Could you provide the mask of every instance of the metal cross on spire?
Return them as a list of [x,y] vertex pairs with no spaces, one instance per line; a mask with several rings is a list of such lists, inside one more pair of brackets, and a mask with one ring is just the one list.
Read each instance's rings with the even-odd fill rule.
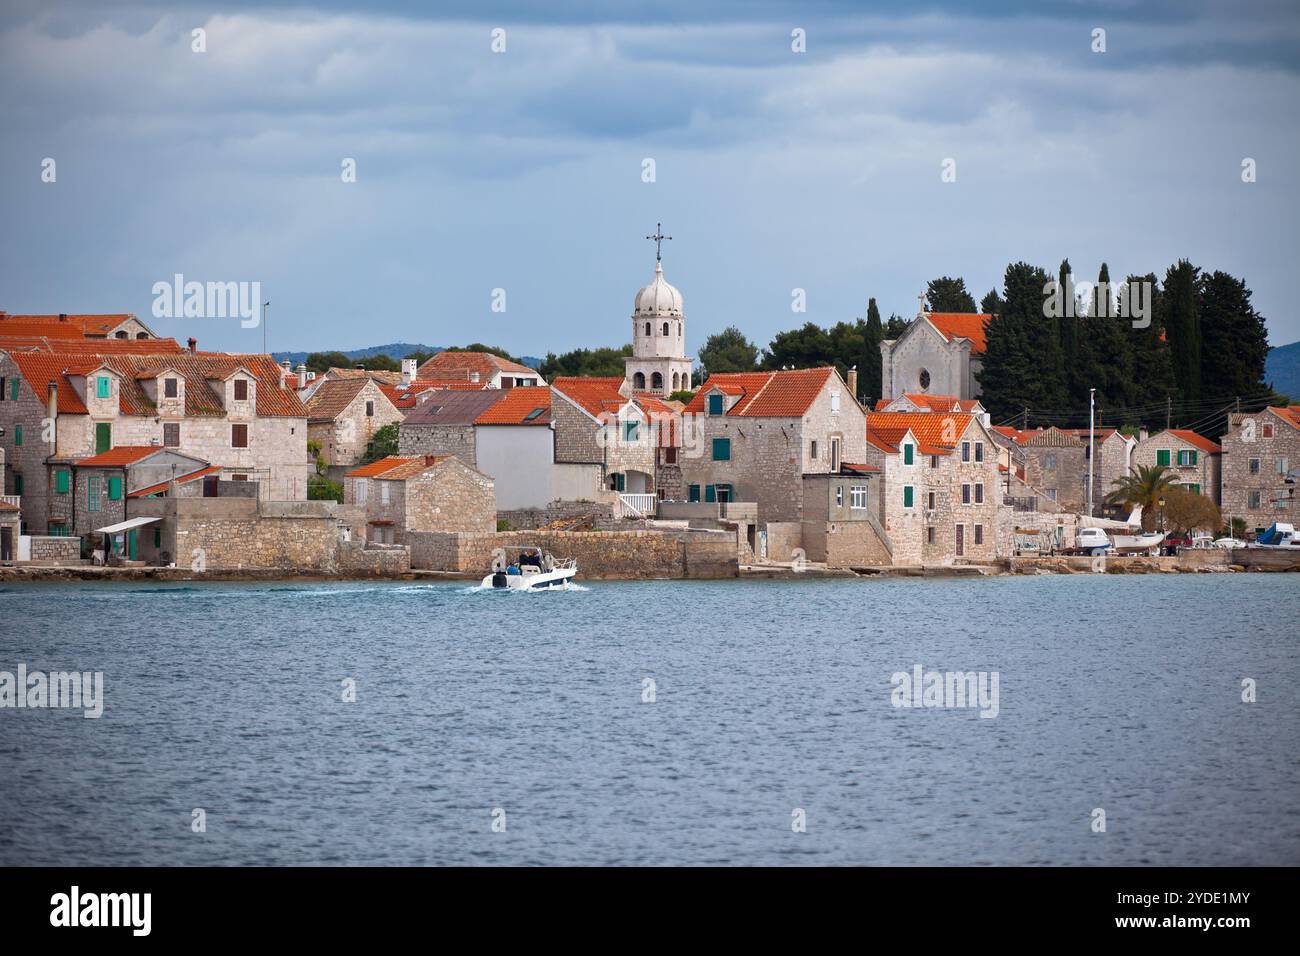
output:
[[656,241],[656,261],[661,262],[661,244],[664,239],[670,240],[674,237],[662,235],[662,224],[657,222],[656,233],[645,237],[645,239]]

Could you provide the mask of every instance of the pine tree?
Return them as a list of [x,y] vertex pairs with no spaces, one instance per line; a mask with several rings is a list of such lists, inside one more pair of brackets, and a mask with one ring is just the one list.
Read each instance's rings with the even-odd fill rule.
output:
[[1166,311],[1166,330],[1175,378],[1182,397],[1186,402],[1198,402],[1201,398],[1201,334],[1198,307],[1199,269],[1184,259],[1168,269],[1164,286],[1164,296]]
[[1081,378],[1085,362],[1080,353],[1080,322],[1076,308],[1072,306],[1073,292],[1072,269],[1068,259],[1062,260],[1058,270],[1057,284],[1062,304],[1061,315],[1058,321],[1060,331],[1061,351],[1067,394],[1071,407],[1079,406],[1081,398],[1086,401],[1088,391]]
[[875,298],[869,298],[864,334],[865,342],[865,351],[862,362],[859,367],[859,391],[866,401],[872,403],[881,396],[883,385],[883,374],[880,342],[884,339],[885,334]]
[[944,276],[928,282],[926,297],[931,312],[948,313],[974,313],[976,309],[975,301],[967,290],[963,279]]
[[980,310],[981,314],[987,314],[991,315],[1001,313],[1003,305],[1002,300],[995,289],[991,289],[983,298],[980,303]]
[[[1079,344],[1080,365],[1077,380],[1080,391],[1075,403],[1081,408],[1087,406],[1088,388],[1096,388],[1096,401],[1099,408],[1127,408],[1137,404],[1134,357],[1134,335],[1130,320],[1119,315],[1110,294],[1110,279],[1107,264],[1102,263],[1087,317],[1079,324],[1082,331]],[[1117,425],[1124,422],[1110,422]]]
[[981,384],[981,400],[995,421],[1009,420],[1028,407],[1036,421],[1048,418],[1067,403],[1057,324],[1044,315],[1044,289],[1050,280],[1043,269],[1020,262],[1007,267],[1004,284],[1005,303],[1002,312],[990,319],[985,328],[986,347],[978,377]]
[[[1177,387],[1174,376],[1172,360],[1166,333],[1166,315],[1165,298],[1154,273],[1141,276],[1132,274],[1127,278],[1129,310],[1132,314],[1139,302],[1145,303],[1150,324],[1144,328],[1134,327],[1133,322],[1142,320],[1132,316],[1128,319],[1132,337],[1133,387],[1128,407],[1166,405],[1177,397]],[[1139,416],[1143,421],[1131,423],[1164,427],[1165,415],[1158,410],[1147,412]]]
[[1199,286],[1198,307],[1201,334],[1200,355],[1201,389],[1205,398],[1226,401],[1261,393],[1265,374],[1265,362],[1269,349],[1264,318],[1255,311],[1250,301],[1252,294],[1243,281],[1221,271],[1202,275]]

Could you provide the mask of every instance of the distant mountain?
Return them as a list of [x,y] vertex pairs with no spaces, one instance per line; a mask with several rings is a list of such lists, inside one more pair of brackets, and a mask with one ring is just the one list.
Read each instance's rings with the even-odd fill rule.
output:
[[1266,379],[1275,390],[1289,396],[1292,402],[1300,402],[1300,342],[1295,342],[1290,344],[1270,349],[1266,362]]
[[[444,351],[445,347],[408,343],[389,343],[389,344],[358,349],[343,352],[349,359],[360,360],[382,354],[387,355],[396,361],[414,352],[433,354]],[[287,359],[294,366],[305,362],[309,353],[304,351],[272,352],[273,358],[279,363]],[[543,359],[531,356],[520,356],[519,361],[530,368],[537,369],[542,364]],[[332,351],[328,349],[315,349],[311,351]]]

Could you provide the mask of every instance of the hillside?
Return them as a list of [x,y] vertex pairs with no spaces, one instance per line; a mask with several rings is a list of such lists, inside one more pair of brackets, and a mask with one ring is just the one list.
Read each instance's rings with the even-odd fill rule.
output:
[[1300,341],[1271,349],[1266,360],[1266,379],[1276,390],[1289,396],[1294,403],[1300,401]]
[[[396,360],[415,352],[434,354],[445,350],[445,347],[401,342],[350,350],[341,350],[349,359],[360,360],[376,355],[383,354]],[[287,359],[295,366],[300,363],[305,363],[308,351],[285,351],[271,353],[277,362],[282,362]],[[543,359],[531,356],[520,356],[520,362],[534,369],[540,367]],[[332,351],[329,349],[312,349],[317,352]]]

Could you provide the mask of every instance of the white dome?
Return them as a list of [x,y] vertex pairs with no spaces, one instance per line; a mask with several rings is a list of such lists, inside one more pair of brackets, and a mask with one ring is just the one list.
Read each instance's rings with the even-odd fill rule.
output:
[[655,278],[651,283],[640,290],[635,298],[634,317],[682,317],[682,294],[664,279],[661,263],[657,261]]

